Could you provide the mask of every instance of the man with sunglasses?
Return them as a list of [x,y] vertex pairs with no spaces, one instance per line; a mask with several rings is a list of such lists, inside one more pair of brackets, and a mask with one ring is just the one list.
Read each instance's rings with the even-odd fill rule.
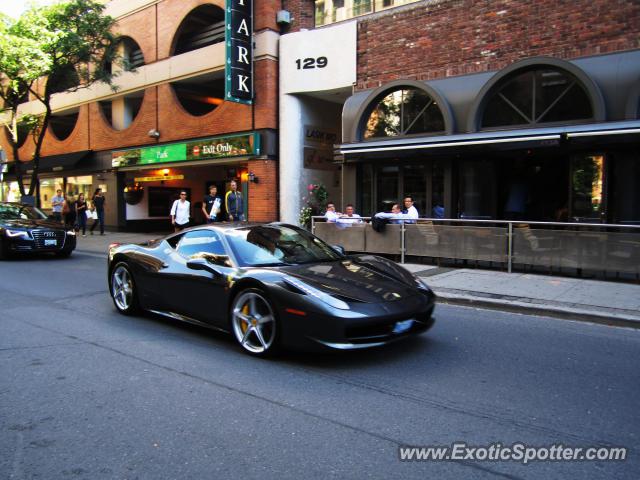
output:
[[180,231],[189,226],[190,216],[190,203],[187,199],[187,195],[186,191],[181,191],[179,199],[174,201],[170,212],[172,223],[175,232]]

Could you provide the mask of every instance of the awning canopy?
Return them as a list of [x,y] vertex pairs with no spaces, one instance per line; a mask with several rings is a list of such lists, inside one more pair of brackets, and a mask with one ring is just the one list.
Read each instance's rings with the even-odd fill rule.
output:
[[[44,157],[40,159],[38,172],[41,174],[71,171],[80,169],[85,170],[92,168],[91,162],[82,161],[92,153],[90,150],[81,151]],[[7,165],[7,171],[5,177],[8,179],[15,178],[17,173],[16,168],[17,166],[15,162],[9,162]],[[22,171],[23,175],[28,175],[32,173],[34,166],[34,161],[21,162]]]
[[346,161],[390,156],[407,156],[417,153],[458,154],[468,152],[474,149],[509,150],[527,148],[554,147],[563,144],[606,143],[621,142],[640,142],[640,119],[630,121],[602,123],[502,131],[486,131],[445,136],[411,137],[370,141],[337,145],[334,152],[336,159],[342,159]]

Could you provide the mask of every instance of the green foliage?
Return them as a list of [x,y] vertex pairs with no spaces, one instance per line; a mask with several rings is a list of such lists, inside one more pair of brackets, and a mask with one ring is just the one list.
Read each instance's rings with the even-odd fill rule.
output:
[[301,210],[299,214],[299,221],[300,225],[308,229],[311,227],[311,217],[314,216],[320,215],[326,208],[328,196],[328,192],[324,186],[320,184],[311,184],[307,186],[308,196],[303,198],[305,205]]
[[[35,139],[35,150],[33,158],[35,165],[29,193],[32,194],[37,182],[37,174],[40,152],[51,114],[51,93],[63,89],[75,89],[88,87],[96,82],[105,82],[113,86],[113,73],[105,66],[119,61],[116,55],[117,37],[110,31],[114,22],[112,18],[103,14],[104,6],[101,2],[92,0],[72,0],[44,7],[32,6],[19,19],[14,20],[4,15],[0,15],[0,96],[3,116],[0,120],[9,130],[14,156],[17,161],[18,125],[28,126]],[[43,104],[45,112],[38,116],[21,115],[19,105],[26,100],[28,93]],[[44,93],[36,87],[36,80],[48,77],[48,83]],[[21,183],[20,188],[24,195],[24,190]]]

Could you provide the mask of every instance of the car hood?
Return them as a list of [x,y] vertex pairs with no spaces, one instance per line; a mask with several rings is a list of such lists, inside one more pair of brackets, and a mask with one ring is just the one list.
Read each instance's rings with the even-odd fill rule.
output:
[[60,229],[64,229],[63,225],[59,222],[51,220],[45,219],[12,219],[10,220],[1,220],[0,223],[3,227],[9,228],[30,229],[37,228]]
[[369,303],[375,303],[401,300],[416,295],[416,288],[392,276],[383,274],[359,263],[349,260],[299,265],[281,267],[280,271],[297,278],[312,286],[332,295],[345,297],[352,300]]

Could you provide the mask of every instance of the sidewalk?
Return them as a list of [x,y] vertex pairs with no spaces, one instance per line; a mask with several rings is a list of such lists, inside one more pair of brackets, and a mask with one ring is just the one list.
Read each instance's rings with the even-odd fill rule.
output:
[[492,270],[440,268],[432,266],[415,264],[404,264],[406,268],[424,279],[437,295],[442,303],[446,303],[496,309],[536,315],[542,315],[621,326],[640,328],[640,284],[635,284],[523,273],[508,273],[496,270]]
[[[404,264],[405,268],[423,278],[438,296],[441,303],[496,309],[528,314],[542,315],[621,326],[640,328],[640,284],[636,284],[521,273],[508,273],[496,270],[440,268],[435,266],[416,264]],[[110,243],[137,243],[164,236],[168,232],[151,234],[108,232],[105,236],[95,235],[78,238],[76,253],[105,256]]]

